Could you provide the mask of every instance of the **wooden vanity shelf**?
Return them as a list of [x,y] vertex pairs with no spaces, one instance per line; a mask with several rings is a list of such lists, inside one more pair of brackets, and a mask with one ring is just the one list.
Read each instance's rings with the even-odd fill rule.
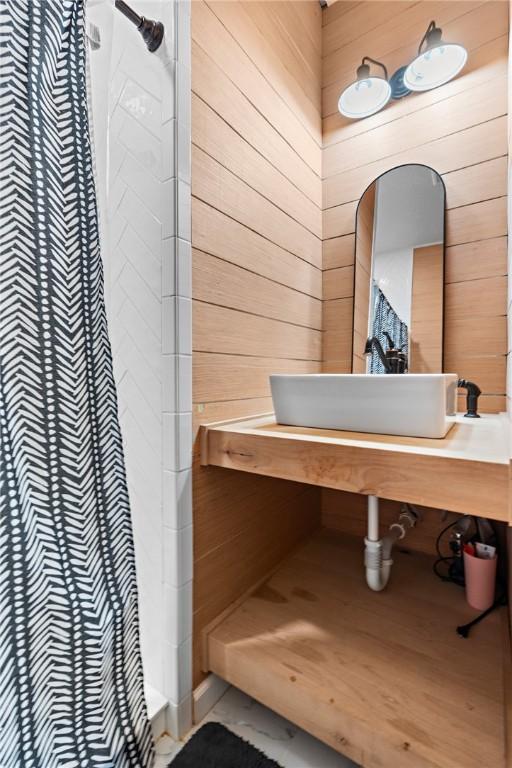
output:
[[[458,586],[442,582],[432,573],[433,557],[417,553],[393,552],[394,563],[389,588],[378,594],[366,587],[362,540],[325,529],[318,532],[271,574],[209,624],[202,632],[202,668],[215,673],[366,768],[505,768],[506,678],[511,673],[507,610],[499,609],[474,628],[467,640],[457,637],[456,627],[476,617]],[[201,433],[201,463],[304,483],[508,521],[509,458],[507,424],[503,415],[487,415],[471,421],[459,415],[445,439],[422,439],[281,426],[269,415],[203,426]]]
[[207,425],[201,428],[201,463],[331,488],[450,510],[455,512],[478,515],[501,521],[508,521],[509,467],[508,429],[505,414],[485,414],[478,421],[457,416],[454,425],[444,439],[413,438],[277,425],[271,413],[253,418]]
[[467,640],[460,639],[454,629],[475,617],[459,587],[441,582],[432,572],[432,557],[396,552],[390,586],[382,593],[371,592],[365,584],[361,540],[323,529],[281,565],[267,581],[206,629],[203,636],[203,670],[214,672],[366,768],[505,768],[505,665],[510,653],[506,643],[506,608],[500,609],[474,628]]

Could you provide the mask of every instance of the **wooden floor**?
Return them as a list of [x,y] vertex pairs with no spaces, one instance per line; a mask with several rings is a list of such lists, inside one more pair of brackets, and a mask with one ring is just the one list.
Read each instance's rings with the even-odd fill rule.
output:
[[443,583],[432,574],[432,559],[420,554],[396,553],[390,585],[383,593],[373,593],[365,585],[361,542],[324,530],[300,549],[268,581],[209,633],[205,647],[206,667],[367,768],[500,768],[504,767],[503,608],[474,628],[468,640],[459,639],[454,628],[476,615],[466,604],[461,588]]

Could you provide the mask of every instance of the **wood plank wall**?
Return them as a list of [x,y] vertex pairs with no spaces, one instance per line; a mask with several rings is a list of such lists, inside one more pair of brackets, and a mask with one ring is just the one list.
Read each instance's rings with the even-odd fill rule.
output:
[[443,327],[443,245],[439,244],[418,247],[413,250],[411,320],[409,346],[410,363],[409,370],[413,373],[435,373],[443,370],[443,355],[442,351]]
[[[446,366],[483,385],[482,409],[496,412],[504,407],[506,335],[506,111],[507,2],[340,1],[321,12],[317,0],[250,1],[195,0],[192,6],[192,92],[193,393],[195,425],[271,410],[267,376],[272,372],[350,371],[355,214],[358,198],[376,176],[400,163],[417,162],[432,165],[444,177],[448,202],[445,352]],[[319,520],[320,499],[318,489],[214,468],[202,469],[194,463],[194,685],[200,681],[199,645],[201,629],[278,562]],[[442,25],[446,38],[463,42],[471,54],[464,74],[445,87],[398,102],[377,115],[354,124],[343,120],[335,108],[340,91],[352,78],[363,54],[383,59],[391,71],[412,57],[431,18]],[[335,527],[359,526],[361,500],[324,492],[324,522]],[[437,514],[416,540],[430,550],[438,522]]]
[[[507,333],[506,327],[507,255],[507,86],[508,2],[401,2],[340,0],[323,11],[323,163],[324,371],[350,372],[355,214],[357,202],[368,185],[381,173],[402,163],[417,162],[433,166],[442,176],[447,189],[447,217],[444,344],[445,368],[481,384],[481,410],[493,412],[505,410]],[[337,100],[344,87],[354,79],[355,70],[364,54],[383,61],[391,72],[412,57],[431,18],[442,26],[444,39],[462,42],[470,53],[464,74],[441,88],[393,103],[376,115],[354,123],[337,113]],[[364,532],[364,498],[326,490],[322,491],[322,518],[324,525],[360,535]],[[406,544],[432,552],[434,538],[441,525],[438,513],[427,511],[425,520]],[[385,505],[384,518],[396,514],[396,505]],[[461,397],[458,408],[465,407]]]
[[354,294],[357,298],[353,320],[352,373],[366,373],[367,367],[367,359],[363,354],[368,334],[373,241],[375,209],[376,185],[372,185],[365,193],[361,200],[358,210],[359,224],[357,228],[354,262],[354,268],[349,267],[336,270],[326,270],[323,275],[325,284],[324,301],[330,294],[330,290],[338,274],[342,280],[344,275],[351,279],[355,269]]
[[[482,410],[495,412],[505,409],[506,306],[507,84],[508,10],[507,2],[405,2],[349,2],[342,0],[323,11],[323,224],[324,294],[329,297],[325,302],[324,371],[350,372],[350,342],[352,327],[352,282],[342,277],[351,273],[354,255],[355,210],[358,200],[370,182],[384,171],[402,163],[415,162],[431,165],[441,174],[447,188],[446,282],[445,287],[445,367],[479,383],[483,389]],[[443,28],[443,39],[462,42],[470,53],[464,74],[440,88],[393,103],[376,115],[354,123],[337,113],[337,100],[344,87],[353,80],[356,67],[365,53],[384,62],[390,72],[413,57],[421,36],[432,18]]]
[[[324,489],[322,493],[322,523],[325,527],[345,533],[358,538],[363,542],[364,538],[367,534],[367,496],[328,489]],[[458,518],[457,513],[443,513],[441,510],[416,506],[422,518],[417,526],[407,534],[407,538],[396,545],[401,549],[409,551],[418,551],[433,556],[436,551],[436,539],[443,528]],[[383,533],[398,517],[401,506],[399,502],[388,500],[380,500],[380,522]],[[440,546],[444,555],[450,554],[449,545],[449,533],[442,538]]]
[[[273,372],[315,372],[321,369],[322,305],[321,120],[321,9],[316,0],[301,2],[225,2],[196,0],[192,5],[192,146],[193,344],[193,393],[195,425],[272,410],[267,376]],[[298,540],[319,523],[319,489],[212,468],[199,468],[196,458],[194,469],[194,686],[201,680],[199,649],[201,629],[282,559]]]

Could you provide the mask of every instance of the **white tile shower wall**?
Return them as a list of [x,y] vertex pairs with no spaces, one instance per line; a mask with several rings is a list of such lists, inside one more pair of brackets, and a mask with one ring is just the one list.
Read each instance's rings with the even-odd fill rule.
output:
[[175,146],[174,187],[174,226],[164,244],[168,261],[162,279],[163,331],[173,348],[173,362],[169,374],[174,381],[165,400],[163,420],[163,449],[168,461],[164,461],[163,494],[164,554],[165,642],[164,691],[169,701],[167,729],[177,738],[183,735],[192,727],[192,585],[193,569],[192,512],[192,374],[191,299],[191,138],[190,0],[179,1],[174,4],[174,19],[176,34],[176,47],[174,63],[174,104],[173,118],[168,117],[172,106],[167,106],[166,118],[173,121]]
[[[104,90],[108,115],[108,149],[103,160],[98,156],[98,182],[109,189],[103,211],[102,233],[108,315],[118,393],[134,531],[140,601],[141,641],[146,681],[170,702],[166,725],[177,738],[191,726],[192,544],[191,446],[191,266],[190,187],[190,0],[138,0],[137,12],[165,23],[164,45],[153,55],[148,52],[137,30],[109,3],[101,1],[89,8],[89,19],[109,33],[110,67],[106,69],[104,47],[101,59],[90,52],[93,103]],[[92,115],[99,131],[104,121],[96,106]]]

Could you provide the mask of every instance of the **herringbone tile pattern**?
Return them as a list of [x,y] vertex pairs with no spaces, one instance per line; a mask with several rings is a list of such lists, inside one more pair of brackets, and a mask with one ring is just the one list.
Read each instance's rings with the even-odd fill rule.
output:
[[[162,456],[161,413],[162,409],[161,308],[161,277],[164,186],[172,183],[172,168],[164,168],[162,162],[161,87],[159,73],[150,67],[137,35],[129,35],[123,19],[114,18],[111,77],[116,89],[109,94],[108,224],[108,285],[107,296],[115,375],[118,388],[120,411],[135,539],[141,614],[142,644],[146,678],[156,686],[162,677],[162,596],[156,585],[163,579],[161,536],[161,472]],[[118,47],[122,47],[122,54],[117,57]]]
[[[104,30],[110,23],[111,31],[108,84],[103,70],[95,69],[94,52],[91,56],[93,87],[107,89],[108,143],[102,177],[108,190],[104,214],[103,249],[106,277],[106,295],[135,538],[141,618],[141,638],[146,680],[176,705],[170,728],[178,729],[190,690],[191,604],[192,599],[191,428],[190,132],[189,3],[164,0],[140,0],[138,10],[148,17],[162,19],[166,30],[164,44],[157,54],[148,54],[137,31],[120,15],[92,9],[92,13],[100,16]],[[183,38],[179,46],[174,45],[176,29]]]

